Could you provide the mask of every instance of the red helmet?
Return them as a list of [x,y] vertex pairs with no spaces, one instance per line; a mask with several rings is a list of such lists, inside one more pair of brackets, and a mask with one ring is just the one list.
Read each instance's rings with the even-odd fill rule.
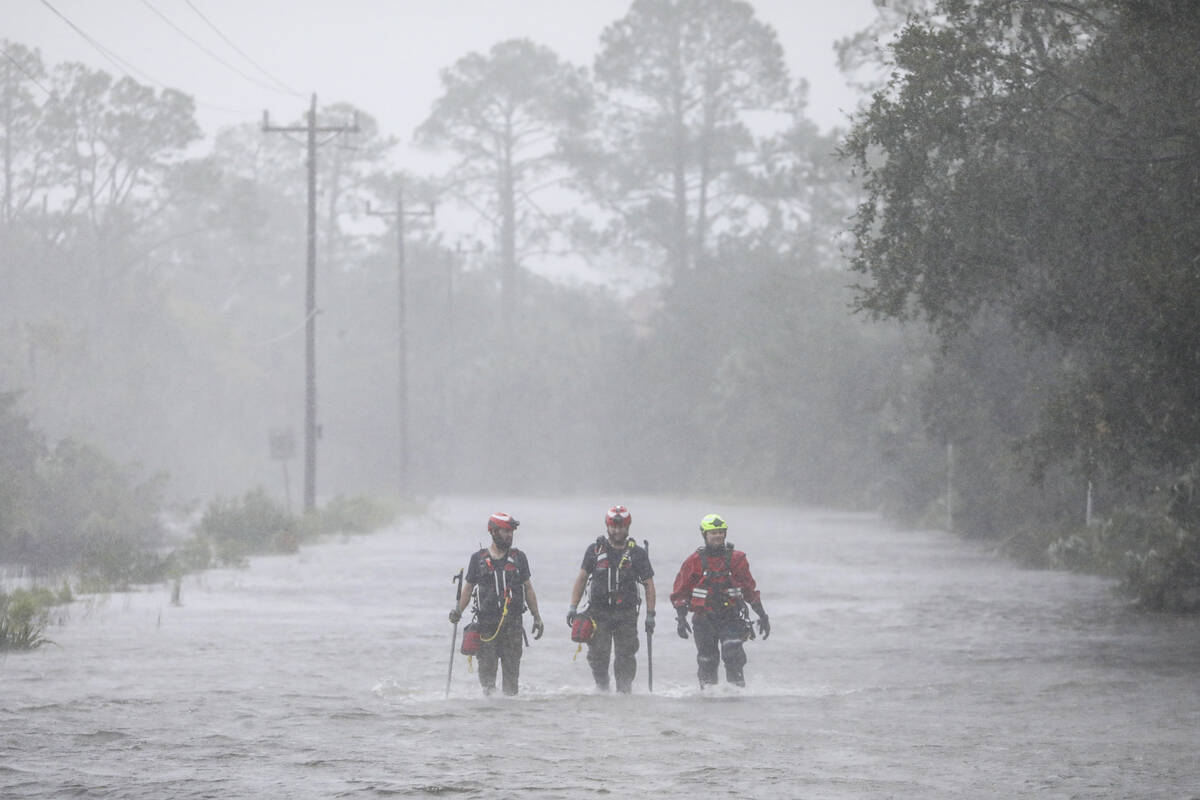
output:
[[519,521],[506,513],[499,512],[491,515],[488,521],[488,531],[502,529],[511,531],[515,531],[519,525]]
[[631,514],[625,506],[621,505],[615,505],[608,510],[606,517],[606,526],[629,528],[631,522]]

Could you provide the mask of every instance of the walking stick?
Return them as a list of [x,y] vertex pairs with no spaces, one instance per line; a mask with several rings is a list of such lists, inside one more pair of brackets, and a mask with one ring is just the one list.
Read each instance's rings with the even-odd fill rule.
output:
[[[454,622],[450,650],[450,657],[446,689],[446,696],[448,699],[450,692],[455,648],[457,641],[457,634],[458,622]],[[460,569],[456,576],[452,576],[452,581],[456,586],[454,598],[454,607],[457,608],[461,592],[463,577],[463,569]]]
[[[653,633],[647,632],[646,640],[647,648],[647,664],[648,686],[649,693],[653,693],[653,670],[652,643]],[[647,556],[647,560],[649,560],[649,544],[648,540],[644,540],[644,544]]]

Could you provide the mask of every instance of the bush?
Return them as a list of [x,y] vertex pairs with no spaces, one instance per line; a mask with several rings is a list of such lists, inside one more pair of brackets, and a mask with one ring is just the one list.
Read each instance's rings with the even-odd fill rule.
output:
[[210,541],[199,534],[183,541],[172,554],[173,563],[171,573],[180,576],[187,573],[206,570],[212,566],[214,555]]
[[31,590],[17,589],[10,595],[0,592],[0,651],[32,650],[52,642],[44,636],[44,630],[49,620],[49,607],[58,603],[60,596],[42,586]]
[[12,538],[6,547],[8,560],[30,567],[34,574],[53,574],[75,569],[87,584],[101,589],[126,588],[130,582],[153,582],[161,579],[162,560],[153,554],[164,536],[159,516],[164,476],[158,475],[139,483],[134,478],[132,468],[118,466],[93,447],[65,438],[51,452],[43,454],[25,479],[29,486],[20,506],[21,536]]
[[1128,513],[1117,515],[1107,526],[1107,558],[1113,561],[1120,557],[1124,572],[1122,586],[1144,606],[1154,610],[1185,612],[1200,612],[1200,536],[1196,531],[1185,529],[1162,514]]
[[165,579],[169,560],[148,547],[141,537],[122,528],[114,520],[94,514],[86,518],[81,526],[81,549],[77,569],[82,591],[90,593],[108,591],[127,591],[131,584],[157,583]]
[[217,498],[210,502],[203,515],[198,528],[198,535],[211,543],[213,552],[218,562],[230,566],[242,566],[250,555],[269,553],[294,552],[298,546],[300,527],[298,521],[270,499],[261,487],[248,492],[241,500],[228,500]]
[[396,510],[381,502],[361,495],[347,498],[339,494],[320,511],[320,532],[325,533],[365,533],[377,530],[391,523],[396,517]]
[[[1067,531],[1043,538],[1046,566],[1121,578],[1121,590],[1149,610],[1192,612],[1200,611],[1200,535],[1179,525],[1163,513],[1136,509],[1124,509],[1099,525]],[[1036,537],[1024,537],[1025,546],[1032,552]]]

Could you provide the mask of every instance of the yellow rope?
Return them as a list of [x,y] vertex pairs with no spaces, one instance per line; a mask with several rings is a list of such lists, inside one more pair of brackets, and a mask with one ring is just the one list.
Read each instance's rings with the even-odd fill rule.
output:
[[[577,660],[578,655],[581,650],[583,646],[583,642],[579,642],[576,650],[574,655],[572,659],[573,661]],[[592,622],[593,628],[593,636],[594,638],[596,624],[594,618],[590,617],[585,617]]]
[[481,636],[481,641],[485,643],[489,643],[497,637],[503,625],[508,614],[511,594],[508,594],[505,599],[501,620],[492,636],[485,638]]

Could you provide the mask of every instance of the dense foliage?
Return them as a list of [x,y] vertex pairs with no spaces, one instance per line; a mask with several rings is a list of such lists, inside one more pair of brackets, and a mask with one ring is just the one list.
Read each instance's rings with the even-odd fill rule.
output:
[[[867,196],[858,213],[854,267],[869,278],[858,295],[861,306],[881,317],[925,319],[941,338],[936,399],[924,406],[929,428],[959,446],[964,526],[992,534],[1081,517],[1086,485],[1094,486],[1104,512],[1124,519],[1075,536],[1094,541],[1098,564],[1120,555],[1135,587],[1151,605],[1177,607],[1194,603],[1200,568],[1189,554],[1200,531],[1200,510],[1193,489],[1200,468],[1200,285],[1196,264],[1200,246],[1200,51],[1200,5],[1184,0],[1113,0],[1050,4],[1007,0],[943,0],[929,14],[911,19],[890,48],[896,70],[854,127],[846,148],[865,177]],[[1165,558],[1185,573],[1160,581],[1146,564]]]
[[164,537],[159,515],[162,505],[162,476],[139,480],[135,470],[118,466],[94,448],[66,438],[52,448],[44,447],[41,437],[14,408],[16,396],[0,394],[0,451],[5,454],[1,472],[4,489],[0,499],[0,563],[22,564],[36,575],[55,575],[69,570],[79,575],[85,586],[120,587],[133,583],[161,580],[166,564],[154,551]]

